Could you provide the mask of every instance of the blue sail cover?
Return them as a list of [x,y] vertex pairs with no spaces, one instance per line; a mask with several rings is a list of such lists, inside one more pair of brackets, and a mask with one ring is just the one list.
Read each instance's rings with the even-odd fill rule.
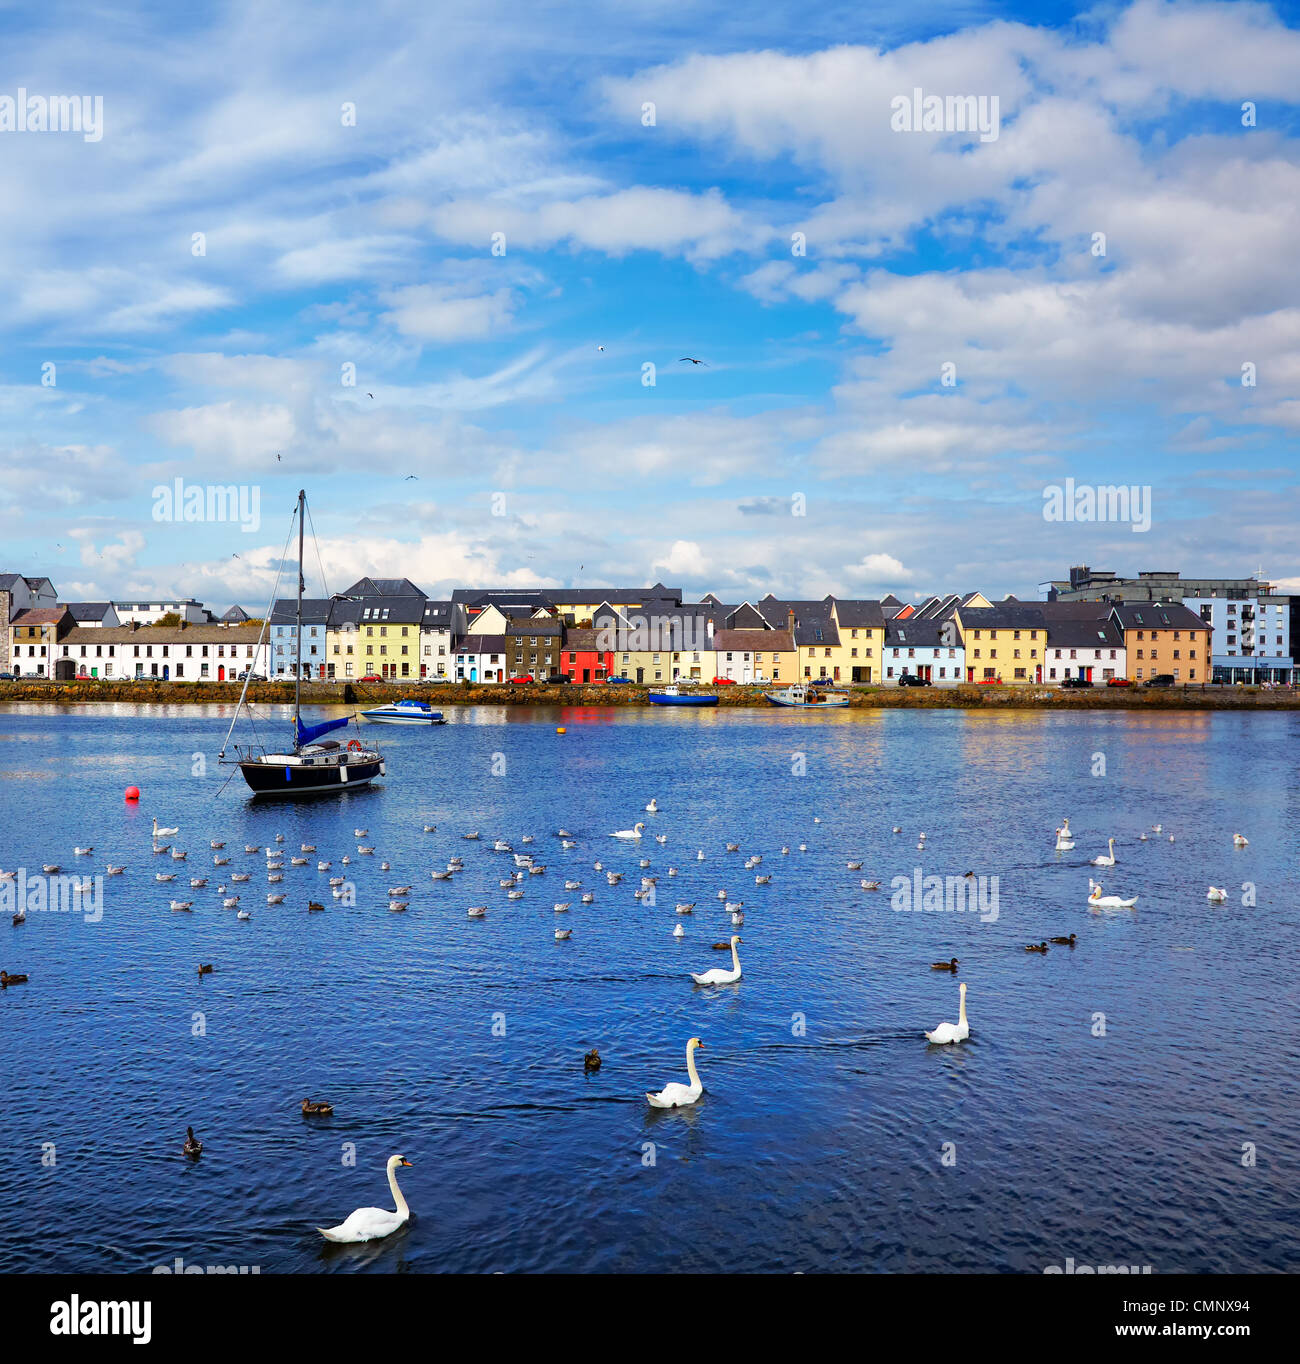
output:
[[297,723],[298,744],[301,746],[312,742],[333,730],[344,727],[349,723],[351,716],[340,719],[330,720],[314,725],[304,725],[298,716]]

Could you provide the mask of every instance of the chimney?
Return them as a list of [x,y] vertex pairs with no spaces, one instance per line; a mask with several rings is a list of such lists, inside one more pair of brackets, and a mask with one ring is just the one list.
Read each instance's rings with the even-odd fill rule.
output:
[[788,608],[788,628],[792,636],[793,636],[795,625],[795,614],[792,608]]
[[706,626],[708,642],[712,643],[714,636],[714,622],[712,617],[708,617]]

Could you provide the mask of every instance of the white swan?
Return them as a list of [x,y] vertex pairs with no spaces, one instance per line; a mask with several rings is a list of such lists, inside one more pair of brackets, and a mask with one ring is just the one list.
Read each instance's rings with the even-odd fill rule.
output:
[[693,981],[699,985],[710,985],[734,983],[741,978],[741,967],[738,959],[737,946],[742,940],[738,935],[730,938],[733,963],[732,969],[716,968],[700,974],[691,973]]
[[1075,845],[1073,839],[1062,835],[1058,835],[1055,846],[1056,851],[1069,851],[1074,849]]
[[1218,903],[1226,901],[1228,897],[1228,893],[1226,888],[1216,888],[1212,886],[1207,890],[1207,900]]
[[1114,853],[1114,838],[1108,839],[1108,853],[1099,856],[1093,859],[1091,864],[1095,866],[1106,867],[1113,867],[1116,863],[1116,859]]
[[932,1031],[928,1031],[924,1034],[932,1044],[950,1044],[966,1040],[969,1036],[969,1026],[966,1013],[966,982],[960,984],[960,999],[959,1020],[957,1024],[946,1022],[941,1023]]
[[376,1207],[361,1208],[350,1214],[344,1222],[332,1228],[316,1228],[328,1241],[352,1243],[380,1239],[393,1233],[409,1220],[410,1210],[397,1183],[395,1172],[399,1166],[411,1166],[404,1156],[398,1154],[390,1157],[386,1166],[390,1189],[395,1200],[396,1210],[392,1212]]
[[1240,848],[1248,846],[1248,839],[1243,835],[1234,833],[1233,838],[1233,846]]
[[652,798],[650,802],[644,807],[647,812],[654,813],[658,812],[657,798]]
[[1088,900],[1089,906],[1109,908],[1129,908],[1135,905],[1138,897],[1126,899],[1116,896],[1102,896],[1102,887],[1094,882]]
[[628,840],[639,840],[645,827],[644,822],[637,822],[632,830],[627,830],[615,831],[611,836],[616,838]]
[[155,816],[153,819],[153,836],[155,840],[161,837],[174,835],[179,832],[179,826],[167,828],[159,826]]
[[651,1106],[658,1108],[675,1108],[694,1104],[701,1095],[703,1088],[694,1063],[694,1053],[697,1048],[705,1046],[700,1038],[694,1037],[688,1040],[686,1051],[687,1059],[687,1068],[691,1083],[687,1085],[676,1082],[668,1084],[658,1093],[646,1093],[646,1099]]
[[1058,837],[1071,837],[1071,832],[1069,826],[1069,817],[1064,817],[1060,826],[1055,832]]

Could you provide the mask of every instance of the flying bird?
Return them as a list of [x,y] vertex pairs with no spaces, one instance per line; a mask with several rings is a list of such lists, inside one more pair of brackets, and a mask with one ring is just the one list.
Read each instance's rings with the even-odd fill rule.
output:
[[598,345],[597,350],[602,353],[606,348],[602,345]]
[[374,393],[368,393],[367,396],[373,400],[374,395],[372,394]]
[[403,481],[407,481],[418,480],[418,476],[413,475],[409,475],[404,477]]
[[277,462],[282,462],[282,457],[281,453],[277,453],[276,456]]
[[693,357],[681,357],[678,362],[689,362],[695,365],[700,365],[702,364],[709,368],[708,363]]

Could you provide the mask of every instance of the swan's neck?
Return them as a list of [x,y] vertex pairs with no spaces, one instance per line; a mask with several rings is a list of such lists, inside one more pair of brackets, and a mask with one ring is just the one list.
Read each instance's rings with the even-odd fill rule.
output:
[[697,1071],[694,1060],[694,1048],[688,1048],[687,1055],[687,1064],[688,1074],[693,1088],[703,1088]]
[[396,1165],[388,1169],[388,1178],[391,1192],[394,1198],[397,1213],[404,1218],[409,1217],[409,1207],[398,1185],[396,1175]]
[[961,1026],[967,1026],[966,1003],[965,995],[963,993],[960,997],[959,1022]]
[[731,945],[732,956],[733,960],[733,969],[738,972],[740,969],[737,946],[734,942]]

